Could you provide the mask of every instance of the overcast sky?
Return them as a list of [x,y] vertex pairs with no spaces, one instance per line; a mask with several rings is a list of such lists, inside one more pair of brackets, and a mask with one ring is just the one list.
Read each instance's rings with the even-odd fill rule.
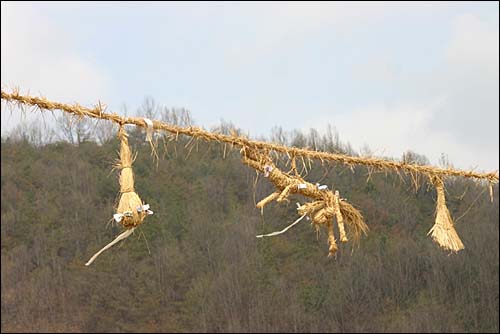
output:
[[[209,128],[224,119],[249,132],[251,136],[269,135],[272,127],[278,125],[287,130],[316,128],[321,131],[329,123],[336,127],[342,139],[360,150],[366,143],[376,154],[400,157],[407,149],[426,155],[434,165],[443,151],[457,168],[491,171],[499,167],[499,2],[441,3],[284,3],[61,3],[19,3],[1,1],[1,89],[20,88],[22,93],[42,94],[50,99],[92,106],[99,100],[107,104],[110,110],[118,112],[124,103],[133,111],[141,104],[145,96],[151,96],[164,106],[189,108],[198,125]],[[2,105],[1,120],[2,134],[20,122],[17,116],[5,112]]]

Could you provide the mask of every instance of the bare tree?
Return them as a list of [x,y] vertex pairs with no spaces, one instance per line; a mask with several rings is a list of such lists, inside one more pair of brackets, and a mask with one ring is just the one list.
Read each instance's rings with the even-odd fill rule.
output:
[[8,137],[9,137],[16,141],[26,141],[38,147],[43,145],[52,141],[54,136],[54,131],[48,127],[44,124],[42,125],[38,119],[36,119],[30,122],[23,122],[19,124],[9,132]]
[[143,102],[139,108],[138,107],[137,115],[146,117],[152,120],[157,118],[159,111],[160,108],[152,97],[148,96],[146,96]]
[[287,143],[287,136],[285,132],[281,126],[274,126],[271,130],[271,141],[282,145],[286,145]]
[[92,139],[91,122],[89,119],[83,118],[81,119],[77,117],[63,115],[56,118],[56,126],[59,131],[59,136],[62,140],[66,140],[72,144],[78,145],[85,141]]
[[228,121],[221,120],[219,125],[211,128],[211,131],[216,132],[227,135],[236,134],[238,135],[241,134],[241,130],[236,128],[236,126],[231,122],[226,122]]
[[425,165],[429,165],[430,163],[427,157],[424,155],[419,154],[414,152],[410,150],[409,150],[405,152],[404,152],[402,158],[403,162],[411,164]]
[[98,121],[94,129],[95,135],[99,143],[102,145],[111,140],[116,136],[117,130],[117,125],[112,122]]
[[294,130],[293,131],[291,137],[291,145],[295,147],[305,147],[307,144],[307,140],[304,134],[300,131],[296,129]]
[[318,150],[319,148],[319,142],[320,137],[318,131],[315,129],[311,128],[309,132],[309,137],[307,138],[308,146],[315,150]]
[[445,168],[453,168],[453,164],[449,161],[448,155],[444,153],[441,153],[440,160],[439,158],[438,164],[440,167]]
[[342,150],[338,132],[335,127],[328,123],[326,133],[324,136],[325,148],[326,151],[334,152],[338,152]]
[[184,108],[172,108],[164,107],[161,113],[161,120],[171,124],[185,127],[190,126],[194,124],[190,111]]

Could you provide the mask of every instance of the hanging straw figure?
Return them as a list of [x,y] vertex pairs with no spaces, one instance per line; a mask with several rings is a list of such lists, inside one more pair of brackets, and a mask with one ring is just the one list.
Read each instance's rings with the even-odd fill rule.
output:
[[120,161],[117,167],[121,170],[119,181],[120,183],[120,198],[117,209],[117,213],[112,216],[114,220],[122,224],[126,231],[119,235],[111,242],[94,255],[85,265],[88,266],[103,252],[111,247],[115,244],[131,235],[137,226],[141,224],[146,216],[153,214],[148,204],[144,204],[134,189],[134,178],[132,168],[133,158],[128,142],[128,136],[121,124],[117,135],[121,142],[120,149]]
[[442,248],[449,250],[453,252],[457,252],[465,248],[457,233],[453,225],[453,222],[445,201],[444,183],[443,183],[442,179],[437,176],[432,176],[431,181],[436,188],[437,194],[436,221],[434,225],[428,233]]
[[255,149],[245,147],[242,151],[242,161],[249,166],[264,174],[265,177],[275,186],[276,190],[255,205],[262,210],[264,206],[275,200],[279,202],[287,200],[290,195],[295,194],[299,194],[313,199],[314,201],[298,206],[298,213],[301,217],[282,231],[257,236],[258,238],[270,236],[275,236],[283,233],[296,224],[307,215],[318,232],[320,226],[326,226],[328,234],[329,253],[329,257],[334,256],[338,249],[336,240],[334,235],[333,222],[334,216],[337,221],[341,242],[347,242],[348,238],[345,230],[344,223],[346,223],[349,231],[353,237],[354,243],[358,241],[363,233],[365,235],[368,229],[360,212],[342,198],[341,200],[338,190],[334,193],[326,187],[326,185],[313,184],[304,180],[300,175],[282,172],[272,161],[266,152],[261,152]]

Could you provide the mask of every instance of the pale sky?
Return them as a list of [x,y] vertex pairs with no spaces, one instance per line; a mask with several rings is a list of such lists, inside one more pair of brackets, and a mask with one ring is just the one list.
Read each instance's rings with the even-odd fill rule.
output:
[[[52,2],[21,3],[1,1],[1,89],[21,88],[21,93],[42,94],[49,99],[92,106],[100,100],[108,105],[108,110],[118,112],[124,103],[133,112],[148,95],[162,105],[189,108],[198,125],[209,128],[224,119],[255,136],[269,135],[272,127],[281,126],[286,130],[316,128],[321,131],[329,123],[338,130],[341,140],[350,142],[357,151],[367,144],[376,154],[398,157],[407,149],[425,155],[436,165],[440,155],[445,152],[455,167],[483,171],[498,170],[499,163],[499,2],[422,3],[369,2],[343,3],[185,3],[74,3]],[[22,120],[1,108],[2,135]]]

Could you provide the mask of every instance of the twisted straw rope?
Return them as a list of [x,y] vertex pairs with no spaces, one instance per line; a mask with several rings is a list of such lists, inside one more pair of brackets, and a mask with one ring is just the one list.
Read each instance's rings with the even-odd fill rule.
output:
[[[429,166],[425,166],[368,157],[357,157],[340,154],[330,153],[280,145],[261,141],[256,141],[241,137],[210,132],[197,127],[181,127],[155,120],[152,127],[156,130],[163,130],[177,135],[181,134],[196,138],[200,138],[206,141],[214,141],[228,143],[234,146],[268,150],[286,154],[293,157],[301,157],[338,162],[350,165],[364,165],[379,169],[385,169],[408,172],[413,174],[420,173],[428,175],[445,176],[457,176],[469,178],[485,179],[492,183],[498,183],[499,177],[496,172],[482,173],[452,169],[446,169]],[[137,126],[147,128],[145,120],[139,117],[124,117],[114,113],[105,113],[100,103],[96,107],[91,109],[76,104],[72,105],[50,101],[43,97],[22,96],[16,90],[9,94],[1,90],[1,99],[11,102],[38,107],[42,110],[61,110],[82,117],[84,116],[112,121],[121,125],[128,124],[133,124]]]

